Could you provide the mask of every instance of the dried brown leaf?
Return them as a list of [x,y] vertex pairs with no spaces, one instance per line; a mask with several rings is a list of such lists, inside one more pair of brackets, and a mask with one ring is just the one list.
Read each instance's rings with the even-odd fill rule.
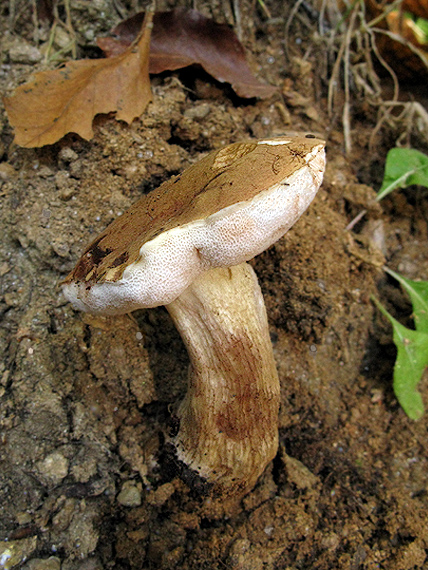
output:
[[[167,12],[155,12],[150,50],[150,73],[160,73],[167,70],[174,70],[198,63],[211,75],[220,82],[228,82],[239,96],[247,98],[254,97],[267,98],[275,92],[276,88],[259,82],[252,73],[246,60],[244,48],[232,30],[226,25],[217,23],[192,9],[178,8]],[[115,38],[99,38],[98,46],[109,56],[117,54],[133,41],[144,16],[141,12],[119,24],[113,31]]]
[[88,140],[93,136],[92,121],[96,114],[116,112],[116,118],[129,123],[143,112],[151,98],[149,74],[149,52],[152,12],[148,12],[145,27],[137,43],[129,46],[123,53],[113,58],[96,60],[83,60],[70,62],[60,69],[38,73],[34,77],[32,81],[17,88],[12,96],[3,98],[10,123],[15,130],[15,142],[22,147],[38,147],[54,143],[68,133],[73,132]]

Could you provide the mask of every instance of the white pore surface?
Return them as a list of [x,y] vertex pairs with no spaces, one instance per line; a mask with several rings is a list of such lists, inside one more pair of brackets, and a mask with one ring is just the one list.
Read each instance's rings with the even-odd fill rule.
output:
[[282,183],[262,192],[251,201],[238,203],[208,217],[170,230],[142,246],[140,252],[141,258],[126,268],[121,279],[116,282],[106,282],[89,286],[83,282],[63,285],[65,296],[77,309],[107,315],[126,313],[138,308],[146,308],[169,304],[179,296],[199,274],[213,267],[237,265],[252,258],[266,249],[286,233],[311,203],[321,183],[324,167],[324,149],[318,146],[308,161],[316,156],[315,164],[301,168]]

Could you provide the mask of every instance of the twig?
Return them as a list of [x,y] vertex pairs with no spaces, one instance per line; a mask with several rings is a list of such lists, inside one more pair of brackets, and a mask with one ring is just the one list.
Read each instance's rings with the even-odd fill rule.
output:
[[425,53],[403,37],[388,30],[385,30],[381,28],[370,28],[375,32],[385,35],[391,39],[400,43],[406,47],[421,59],[422,62],[428,70],[428,62]]
[[295,16],[298,11],[304,0],[297,0],[294,5],[290,13],[285,26],[284,35],[285,48],[287,56],[289,55],[288,47],[289,39],[289,33],[291,25],[292,22]]
[[373,28],[380,22],[385,19],[389,13],[402,6],[403,0],[393,0],[395,1],[390,4],[385,6],[381,13],[372,20],[366,24],[369,28]]
[[36,0],[31,0],[32,14],[33,30],[34,28],[33,36],[35,45],[38,46],[39,44],[39,25]]
[[75,60],[77,56],[76,39],[76,34],[73,27],[72,23],[71,14],[70,4],[70,0],[64,0],[64,3],[66,15],[66,21],[65,26],[70,34],[72,39],[71,46],[72,56]]
[[358,215],[354,217],[354,219],[346,226],[345,230],[350,231],[354,228],[357,223],[362,219],[367,212],[367,210],[365,209],[361,210]]
[[242,41],[243,37],[242,22],[241,13],[239,4],[239,0],[233,0],[233,8],[235,21],[236,33],[239,40],[240,41]]
[[333,111],[334,93],[336,88],[339,83],[339,73],[343,55],[346,47],[346,42],[345,37],[340,46],[338,54],[335,61],[329,82],[328,87],[328,113],[330,117],[333,115]]
[[343,123],[345,143],[345,150],[347,154],[351,151],[352,142],[351,139],[351,129],[350,106],[350,94],[349,83],[351,74],[350,67],[350,46],[352,33],[357,15],[357,11],[353,10],[351,14],[350,22],[345,37],[344,67],[344,82],[345,100],[343,112]]
[[260,6],[268,19],[270,20],[272,19],[272,15],[270,11],[263,0],[257,0]]
[[12,32],[15,24],[16,8],[16,0],[9,0],[9,31]]

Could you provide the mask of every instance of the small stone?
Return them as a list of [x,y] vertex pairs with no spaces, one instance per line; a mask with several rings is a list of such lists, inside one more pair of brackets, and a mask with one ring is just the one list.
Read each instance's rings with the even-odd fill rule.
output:
[[30,525],[33,521],[32,517],[31,516],[28,512],[22,511],[24,512],[18,512],[16,515],[16,522],[17,522],[19,526],[25,526]]
[[72,148],[68,147],[63,147],[59,153],[59,159],[67,163],[70,163],[75,161],[78,159],[78,155]]
[[165,483],[153,492],[149,493],[147,497],[147,502],[152,505],[157,507],[161,507],[172,495],[175,491],[175,486],[171,483]]
[[54,452],[49,455],[41,462],[38,465],[38,469],[41,475],[43,475],[50,480],[53,484],[58,484],[67,476],[68,472],[69,462],[60,452]]
[[0,568],[3,570],[9,570],[21,564],[30,556],[37,546],[37,537],[33,537],[24,539],[0,542]]
[[56,254],[60,257],[65,258],[67,258],[70,252],[70,249],[68,244],[54,238],[52,242],[52,248]]
[[66,49],[70,49],[72,43],[72,39],[69,33],[63,28],[59,26],[58,25],[55,29],[54,42],[56,46],[65,50]]
[[81,160],[77,160],[75,161],[70,163],[69,169],[70,171],[70,175],[75,178],[80,178],[83,170],[84,165],[82,161]]
[[75,194],[77,185],[77,181],[70,178],[70,173],[64,170],[61,170],[56,173],[55,178],[55,183],[57,188],[60,192],[60,198],[64,201],[68,201]]
[[4,300],[6,304],[8,307],[12,307],[19,306],[19,297],[15,294],[17,293],[5,293],[4,296]]
[[55,182],[57,189],[62,190],[70,185],[70,176],[68,172],[64,170],[59,170],[55,175]]
[[54,528],[56,532],[63,532],[68,529],[75,515],[79,510],[79,503],[77,499],[73,498],[67,498],[64,503],[60,509],[52,518],[52,523]]
[[8,273],[11,269],[11,267],[7,262],[3,262],[1,266],[0,267],[0,277],[1,277]]
[[61,562],[59,558],[55,557],[50,557],[46,559],[36,558],[30,560],[23,566],[23,570],[60,570],[61,566]]
[[63,189],[61,191],[59,195],[60,199],[65,202],[70,200],[76,193],[76,186],[74,185],[70,185],[70,186]]
[[184,117],[195,120],[201,120],[207,117],[207,116],[211,111],[211,106],[207,103],[202,103],[192,107],[188,109],[184,112]]
[[43,165],[39,167],[41,168],[37,168],[37,176],[38,176],[45,179],[48,178],[52,177],[54,174],[54,173],[53,169],[46,165]]
[[297,488],[301,490],[306,489],[312,489],[316,487],[319,482],[318,478],[302,463],[296,459],[291,457],[284,453],[284,461],[288,480],[294,484]]
[[95,37],[94,31],[91,29],[89,29],[85,31],[84,34],[85,39],[89,41],[89,42],[93,42]]
[[140,506],[142,501],[141,496],[141,491],[137,487],[133,481],[126,481],[123,485],[121,491],[117,497],[117,501],[123,506],[130,507],[136,507]]
[[316,108],[312,105],[305,108],[305,115],[312,120],[316,122],[318,122],[320,121],[319,114]]
[[5,162],[4,162],[0,164],[0,180],[7,181],[12,179],[16,177],[17,173],[13,166]]
[[9,57],[11,62],[16,63],[29,64],[33,64],[38,62],[42,59],[42,55],[40,51],[34,46],[21,39],[17,39],[13,44],[9,50]]

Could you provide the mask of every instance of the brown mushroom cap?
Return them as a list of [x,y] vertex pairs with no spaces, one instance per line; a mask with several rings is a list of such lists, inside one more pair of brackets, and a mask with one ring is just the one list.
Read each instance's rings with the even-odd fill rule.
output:
[[181,294],[198,275],[210,268],[232,266],[251,259],[271,245],[291,227],[309,205],[321,184],[325,163],[324,141],[311,137],[298,136],[232,144],[209,154],[199,162],[164,183],[156,190],[144,196],[105,230],[86,250],[74,269],[63,282],[64,295],[78,309],[106,315],[124,313],[140,308],[169,304]]

